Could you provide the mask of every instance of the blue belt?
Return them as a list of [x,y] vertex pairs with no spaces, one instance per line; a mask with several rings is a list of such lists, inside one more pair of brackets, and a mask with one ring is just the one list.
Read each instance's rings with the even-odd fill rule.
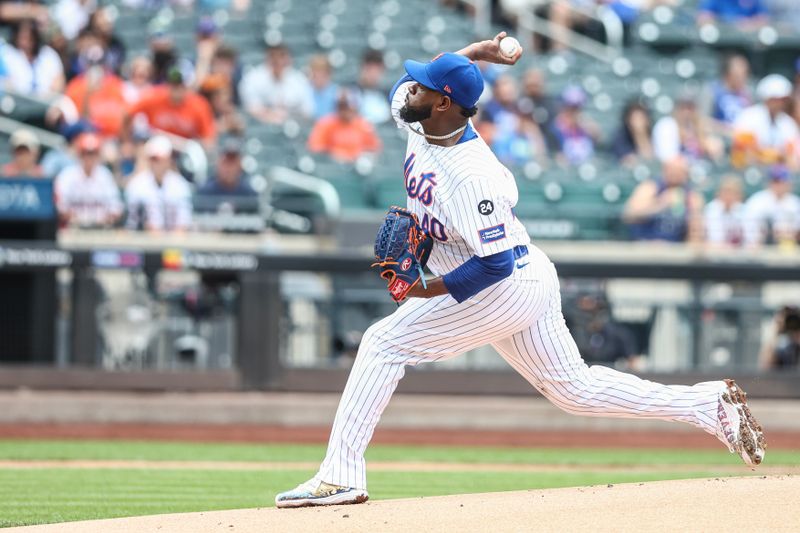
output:
[[519,259],[523,257],[529,253],[529,251],[527,245],[519,245],[513,248],[513,252],[515,260]]

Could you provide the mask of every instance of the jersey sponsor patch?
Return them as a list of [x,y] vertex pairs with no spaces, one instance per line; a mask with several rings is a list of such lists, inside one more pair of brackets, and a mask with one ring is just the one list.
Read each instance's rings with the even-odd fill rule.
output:
[[504,224],[500,224],[488,228],[482,229],[478,231],[481,242],[485,244],[497,241],[506,237],[505,226]]
[[487,199],[480,201],[478,205],[479,214],[487,216],[493,213],[494,207],[493,202]]

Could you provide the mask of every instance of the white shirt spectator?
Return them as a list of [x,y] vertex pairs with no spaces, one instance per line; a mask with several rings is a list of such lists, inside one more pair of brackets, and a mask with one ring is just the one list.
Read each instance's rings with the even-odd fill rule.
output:
[[64,74],[63,65],[57,53],[50,46],[42,46],[37,57],[30,63],[24,53],[12,46],[2,46],[2,59],[9,74],[10,88],[21,93],[45,97],[51,95],[51,88],[55,80]]
[[719,245],[725,244],[738,246],[742,244],[744,236],[744,221],[745,211],[744,204],[738,203],[727,209],[722,201],[718,199],[713,199],[706,207],[704,211],[704,221],[707,242]]
[[655,154],[660,161],[669,161],[680,155],[681,151],[681,144],[679,128],[676,120],[671,116],[664,116],[655,123],[652,134],[652,141]]
[[125,189],[126,200],[128,207],[128,215],[127,226],[131,229],[166,230],[187,229],[191,223],[192,206],[191,201],[191,188],[188,182],[179,174],[171,169],[167,171],[160,186],[150,170],[145,170],[133,176]]
[[290,112],[298,113],[304,118],[312,118],[314,110],[314,98],[312,86],[305,76],[299,71],[291,67],[285,69],[280,79],[276,79],[271,71],[267,66],[262,64],[252,69],[244,76],[239,85],[239,91],[243,106],[247,110],[263,107],[270,108],[283,108]]
[[752,245],[764,242],[771,227],[773,233],[794,234],[800,230],[800,197],[791,193],[779,198],[768,188],[752,195],[745,205],[745,242]]
[[123,207],[119,191],[112,174],[105,166],[96,164],[90,176],[86,175],[82,166],[74,165],[65,168],[54,179],[54,189],[56,201],[59,212],[68,216],[70,224],[81,227],[90,227],[105,226],[121,215]]
[[734,132],[751,132],[755,137],[759,147],[768,147],[783,150],[789,145],[797,143],[800,138],[800,131],[794,121],[785,113],[779,113],[773,123],[766,106],[762,104],[756,104],[745,109],[741,112],[734,123]]

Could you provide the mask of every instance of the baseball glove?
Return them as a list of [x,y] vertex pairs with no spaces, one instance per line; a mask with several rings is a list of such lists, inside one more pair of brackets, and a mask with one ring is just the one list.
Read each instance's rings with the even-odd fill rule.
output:
[[420,226],[416,215],[404,208],[392,206],[386,215],[383,222],[378,231],[374,248],[376,261],[372,266],[379,266],[381,270],[380,276],[387,281],[387,288],[394,301],[398,303],[404,300],[411,289],[421,280],[426,288],[423,270],[433,247],[433,239]]

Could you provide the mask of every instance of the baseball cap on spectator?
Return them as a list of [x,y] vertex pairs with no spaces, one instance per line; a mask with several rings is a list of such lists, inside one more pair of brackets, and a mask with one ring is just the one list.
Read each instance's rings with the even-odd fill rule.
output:
[[771,181],[785,182],[791,180],[791,176],[789,171],[787,167],[782,165],[774,165],[768,169],[768,176]]
[[21,148],[22,147],[26,148],[32,152],[38,152],[40,144],[36,135],[30,129],[18,129],[10,136],[10,144],[13,149]]
[[95,132],[96,128],[89,122],[84,120],[80,120],[69,124],[64,124],[59,132],[64,136],[68,143],[71,143],[77,139],[81,134],[89,132]]
[[78,152],[81,153],[95,153],[99,151],[101,146],[101,140],[95,133],[91,132],[80,133],[76,140]]
[[156,135],[146,142],[144,146],[144,150],[147,157],[152,158],[167,158],[171,157],[173,150],[172,144],[168,137],[161,135]]
[[212,17],[208,16],[204,16],[199,19],[196,30],[197,34],[204,37],[209,37],[217,33],[217,26]]
[[568,85],[563,91],[561,95],[562,103],[567,107],[582,107],[586,101],[586,94],[578,85]]
[[790,81],[782,75],[776,74],[770,74],[757,83],[756,92],[759,98],[763,101],[770,99],[786,98],[790,96],[792,91],[792,85]]
[[482,75],[476,64],[464,56],[452,53],[445,53],[435,57],[430,63],[423,63],[407,59],[404,63],[405,70],[413,80],[426,87],[448,96],[459,105],[466,109],[472,109],[477,103],[483,91],[484,83]]
[[184,77],[183,73],[180,68],[174,66],[169,68],[166,75],[166,79],[167,83],[174,85],[182,85],[184,82]]

